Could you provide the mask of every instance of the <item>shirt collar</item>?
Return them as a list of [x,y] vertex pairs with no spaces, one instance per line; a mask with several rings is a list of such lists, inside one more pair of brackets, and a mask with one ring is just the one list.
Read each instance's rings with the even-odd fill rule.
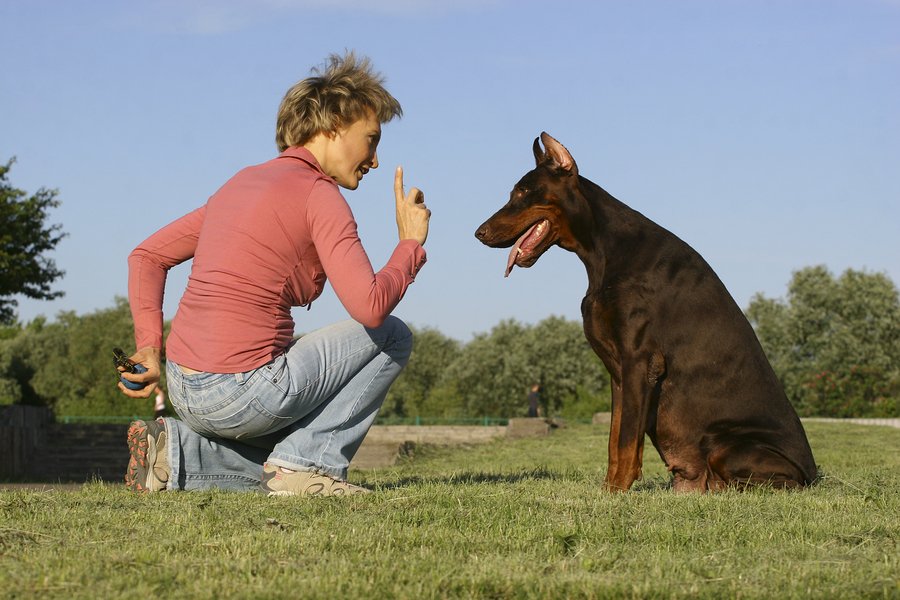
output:
[[299,159],[305,162],[315,169],[318,172],[330,178],[323,170],[314,155],[307,149],[301,146],[293,146],[287,148],[280,154],[278,158],[286,157]]

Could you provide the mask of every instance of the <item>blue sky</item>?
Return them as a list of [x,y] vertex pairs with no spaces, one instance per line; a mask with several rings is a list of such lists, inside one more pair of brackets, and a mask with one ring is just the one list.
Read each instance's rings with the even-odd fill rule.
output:
[[[274,118],[283,92],[329,54],[351,48],[370,57],[403,107],[405,116],[386,125],[379,153],[381,168],[369,174],[358,191],[346,193],[374,266],[382,266],[396,242],[392,190],[393,166],[403,164],[408,184],[422,188],[433,213],[426,266],[395,313],[418,327],[430,326],[463,341],[509,317],[531,324],[553,314],[577,320],[587,278],[578,258],[556,247],[531,268],[503,277],[506,252],[482,247],[472,235],[477,226],[505,202],[512,186],[533,164],[531,141],[545,130],[569,147],[582,174],[691,244],[712,266],[744,309],[755,293],[782,298],[793,270],[824,263],[836,274],[848,268],[885,273],[900,284],[900,4],[897,0],[662,0],[559,2],[500,0],[448,1],[242,0],[114,2],[103,0],[3,0],[0,5],[0,162],[16,155],[10,183],[33,194],[39,187],[57,188],[62,204],[49,219],[69,233],[53,256],[66,275],[56,286],[66,297],[52,302],[20,301],[20,320],[71,310],[81,314],[111,306],[116,295],[126,295],[126,254],[147,235],[200,204],[240,168],[274,157]],[[298,332],[312,330],[346,315],[330,289],[307,311],[295,312]],[[166,316],[172,318],[188,274],[187,265],[173,270],[167,287]]]

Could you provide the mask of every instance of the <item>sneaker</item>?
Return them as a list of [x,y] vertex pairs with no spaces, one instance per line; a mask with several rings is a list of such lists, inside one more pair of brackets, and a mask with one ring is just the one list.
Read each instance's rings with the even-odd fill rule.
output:
[[168,461],[167,444],[167,434],[164,419],[146,422],[141,420],[132,422],[128,430],[127,441],[130,454],[130,458],[125,477],[126,487],[134,491],[143,492],[161,491],[166,489],[170,471]]
[[264,467],[260,488],[270,496],[339,496],[366,493],[370,494],[371,490],[313,471],[294,471],[266,463]]

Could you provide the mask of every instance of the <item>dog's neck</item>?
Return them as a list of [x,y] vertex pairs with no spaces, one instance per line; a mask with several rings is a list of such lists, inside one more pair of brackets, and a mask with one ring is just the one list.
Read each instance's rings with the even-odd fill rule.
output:
[[[642,244],[647,243],[646,236],[654,232],[659,226],[618,200],[598,185],[580,176],[578,192],[581,197],[578,202],[584,207],[581,223],[572,223],[572,236],[576,242],[572,248],[566,248],[576,254],[585,265],[589,279],[589,292],[604,287],[606,278],[605,273],[619,263],[626,263],[636,260]],[[616,272],[625,272],[626,269],[611,269]]]

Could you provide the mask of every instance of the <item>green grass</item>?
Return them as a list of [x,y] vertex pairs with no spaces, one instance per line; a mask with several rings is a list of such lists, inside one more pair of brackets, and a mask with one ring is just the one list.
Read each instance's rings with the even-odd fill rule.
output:
[[353,472],[351,477],[379,490],[364,497],[301,499],[217,492],[134,495],[121,486],[93,483],[78,491],[0,491],[0,597],[296,598],[619,598],[900,598],[900,429],[811,422],[807,427],[816,457],[825,475],[819,486],[798,493],[762,489],[707,495],[676,495],[667,489],[665,471],[651,446],[646,449],[645,480],[628,493],[612,495],[600,491],[606,452],[606,428],[582,425],[554,431],[550,438],[501,441],[465,449],[426,449],[397,467],[373,472]]

